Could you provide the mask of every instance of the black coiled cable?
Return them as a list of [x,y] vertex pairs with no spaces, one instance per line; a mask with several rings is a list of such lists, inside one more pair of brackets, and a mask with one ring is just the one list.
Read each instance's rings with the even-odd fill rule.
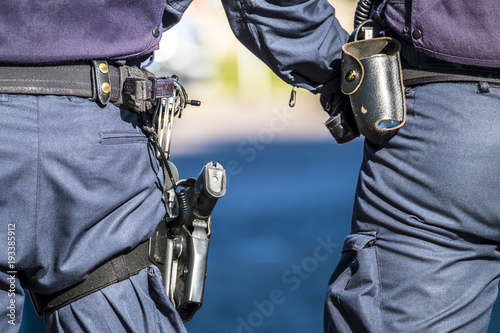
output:
[[354,22],[354,29],[355,29],[362,23],[368,19],[369,19],[373,0],[359,0],[355,11]]
[[181,219],[183,219],[185,224],[190,215],[191,207],[189,201],[188,195],[186,190],[182,189],[180,189],[177,193],[177,197],[180,214]]

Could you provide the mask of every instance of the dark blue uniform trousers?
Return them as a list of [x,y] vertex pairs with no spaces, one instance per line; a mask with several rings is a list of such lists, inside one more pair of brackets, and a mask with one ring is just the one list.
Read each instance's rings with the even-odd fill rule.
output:
[[[97,266],[147,240],[165,213],[162,201],[162,174],[151,146],[139,127],[136,114],[112,106],[102,107],[86,99],[48,96],[0,95],[0,332],[15,332],[19,330],[25,298],[23,288],[40,293],[52,293],[80,282]],[[152,265],[131,278],[103,289],[45,316],[48,332],[185,332],[182,322],[165,294],[158,269]]]
[[467,333],[486,332],[493,304],[496,300],[500,270],[500,89],[494,88],[479,90],[477,84],[437,83],[407,89],[407,121],[397,135],[381,146],[366,142],[356,195],[352,223],[352,233],[346,238],[340,263],[333,274],[327,292],[325,314],[325,332],[462,332]]

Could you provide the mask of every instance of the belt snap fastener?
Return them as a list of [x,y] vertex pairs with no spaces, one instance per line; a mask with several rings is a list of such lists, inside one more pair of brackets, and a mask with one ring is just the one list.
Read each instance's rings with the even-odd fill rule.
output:
[[109,70],[109,69],[106,63],[100,63],[99,66],[99,71],[104,74],[107,74]]
[[111,87],[109,83],[105,82],[101,84],[101,90],[106,94],[110,93],[111,89]]
[[97,101],[102,105],[106,105],[110,101],[111,97],[110,72],[109,66],[105,60],[92,60],[92,76],[93,96],[93,100]]

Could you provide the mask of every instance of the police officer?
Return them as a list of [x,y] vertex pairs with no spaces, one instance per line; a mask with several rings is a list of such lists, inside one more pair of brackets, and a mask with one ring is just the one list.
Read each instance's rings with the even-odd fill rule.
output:
[[[428,0],[364,1],[360,4],[372,18],[380,24],[385,35],[397,39],[402,45],[401,56],[406,87],[406,122],[393,137],[380,143],[366,140],[355,200],[352,222],[352,232],[346,239],[339,264],[333,274],[328,287],[325,310],[325,332],[486,332],[497,293],[500,274],[500,204],[499,148],[500,144],[500,91],[499,87],[500,49],[495,22],[500,15],[500,7],[495,0],[483,0],[472,2],[452,0],[432,1]],[[229,15],[235,32],[242,42],[288,82],[322,94],[325,107],[345,98],[338,95],[340,46],[347,41],[347,33],[341,29],[326,1],[287,1],[283,9],[281,2],[222,1],[235,12]],[[348,113],[349,103],[341,103],[343,111]]]
[[[3,3],[1,12],[0,75],[0,150],[1,162],[0,181],[1,261],[0,332],[17,332],[21,324],[25,297],[23,287],[40,296],[52,295],[78,284],[97,268],[113,258],[118,258],[109,267],[115,267],[115,278],[120,281],[88,295],[76,295],[76,300],[53,311],[44,311],[47,331],[54,332],[185,332],[182,321],[165,294],[158,269],[150,264],[136,272],[123,263],[125,255],[148,239],[165,213],[162,201],[162,175],[153,150],[141,128],[137,111],[118,106],[121,102],[113,100],[120,68],[132,71],[146,61],[157,47],[162,31],[181,17],[179,11],[162,0],[148,1],[51,1],[37,2],[23,0]],[[91,60],[101,60],[91,65]]]
[[[134,68],[140,67],[157,47],[161,32],[177,23],[191,1],[81,1],[69,3],[20,1],[4,3],[0,15],[1,35],[0,155],[2,159],[0,205],[2,259],[0,265],[2,332],[18,331],[26,288],[39,295],[53,295],[73,287],[104,264],[115,277],[116,282],[88,294],[71,295],[55,309],[42,301],[48,331],[59,332],[181,332],[185,330],[162,287],[160,274],[154,266],[131,270],[128,258],[147,240],[165,213],[162,201],[162,177],[153,150],[142,130],[139,118],[152,95],[137,96],[140,85],[151,87],[152,80],[139,80]],[[497,290],[499,272],[498,183],[497,153],[499,116],[497,110],[500,93],[491,78],[478,80],[468,73],[462,83],[438,82],[416,85],[406,90],[407,122],[392,139],[379,145],[366,140],[353,218],[353,233],[347,237],[341,261],[327,291],[325,331],[360,332],[485,331]],[[327,0],[260,1],[222,1],[234,32],[245,45],[288,83],[322,94],[333,105],[339,97],[341,48],[349,36],[340,26]],[[436,65],[440,68],[478,66],[492,70],[499,67],[494,21],[500,12],[492,0],[471,2],[444,0],[436,4],[426,0],[376,2],[376,18],[403,43],[403,58],[418,69]],[[130,104],[122,99],[123,77],[130,77]]]
[[[0,160],[0,252],[0,332],[18,332],[28,289],[38,310],[43,313],[47,330],[53,332],[185,332],[182,320],[167,297],[158,268],[147,262],[147,241],[164,215],[163,178],[154,150],[143,130],[154,99],[168,93],[168,85],[139,69],[149,61],[152,53],[157,48],[162,32],[178,22],[192,0],[168,1],[161,0],[135,1],[42,1],[19,0],[3,3],[0,13]],[[256,6],[242,2],[224,2],[233,27],[270,66],[295,84],[318,92],[335,81],[341,47],[347,35],[333,18],[333,9],[324,1],[315,0],[307,2],[294,1],[283,7],[276,2],[260,3],[257,17],[246,10]]]

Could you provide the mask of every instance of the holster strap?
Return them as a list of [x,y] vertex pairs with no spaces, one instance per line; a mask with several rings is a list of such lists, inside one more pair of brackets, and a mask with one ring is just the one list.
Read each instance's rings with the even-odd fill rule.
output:
[[119,282],[139,273],[138,272],[152,264],[148,254],[149,244],[149,240],[142,243],[130,252],[126,254],[113,259],[105,263],[89,274],[85,280],[74,286],[56,293],[48,295],[30,292],[30,296],[36,312],[40,315],[56,310],[86,296],[115,283]]

